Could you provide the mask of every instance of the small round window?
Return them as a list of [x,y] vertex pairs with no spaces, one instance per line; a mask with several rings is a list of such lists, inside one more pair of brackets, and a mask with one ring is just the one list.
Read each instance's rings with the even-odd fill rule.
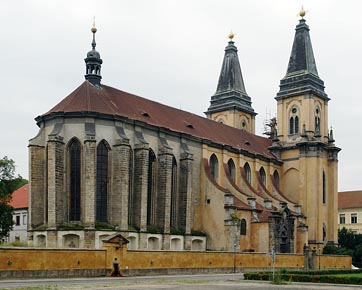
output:
[[295,108],[293,108],[292,111],[292,113],[295,113],[293,114],[297,113],[297,109]]

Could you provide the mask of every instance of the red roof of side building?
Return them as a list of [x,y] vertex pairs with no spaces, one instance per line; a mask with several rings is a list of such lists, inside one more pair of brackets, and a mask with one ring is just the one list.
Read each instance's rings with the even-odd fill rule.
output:
[[228,145],[234,148],[244,150],[254,154],[258,154],[267,158],[276,159],[274,155],[270,153],[268,149],[273,143],[270,139],[258,136],[208,119],[203,117],[149,100],[105,85],[98,89],[86,80],[73,92],[45,114],[36,118],[37,122],[59,116],[76,116],[76,113],[94,113],[101,118],[100,113],[112,118],[123,117],[128,119],[142,122],[159,127],[165,128],[177,132],[193,136],[223,145]]
[[339,192],[338,195],[338,207],[339,209],[356,208],[362,208],[362,190],[358,190],[360,191],[351,191]]
[[28,207],[29,188],[29,184],[25,184],[25,185],[21,187],[12,193],[12,199],[10,203],[11,206],[15,209],[27,209]]

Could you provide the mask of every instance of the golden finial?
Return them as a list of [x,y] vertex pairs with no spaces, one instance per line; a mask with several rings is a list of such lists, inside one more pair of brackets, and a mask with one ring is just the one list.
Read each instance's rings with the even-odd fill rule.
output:
[[308,11],[304,10],[303,4],[299,13],[299,16],[303,19],[304,19],[304,15],[305,16],[307,12]]
[[232,41],[235,36],[235,34],[231,31],[229,35],[228,34],[228,38]]
[[93,18],[93,26],[91,30],[92,33],[96,33],[97,31],[96,27],[95,26],[95,15]]

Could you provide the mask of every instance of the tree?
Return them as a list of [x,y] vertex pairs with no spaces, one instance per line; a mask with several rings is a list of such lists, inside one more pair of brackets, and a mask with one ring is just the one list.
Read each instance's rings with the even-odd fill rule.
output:
[[4,158],[0,159],[0,240],[8,235],[13,227],[13,220],[12,216],[13,212],[13,208],[9,204],[11,200],[11,196],[12,192],[27,183],[27,180],[23,179],[19,174],[16,178],[15,175],[15,163],[12,159],[8,159],[6,155]]

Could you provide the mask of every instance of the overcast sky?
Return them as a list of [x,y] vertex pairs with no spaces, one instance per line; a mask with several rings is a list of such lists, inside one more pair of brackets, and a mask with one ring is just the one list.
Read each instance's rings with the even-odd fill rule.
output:
[[252,99],[254,110],[258,113],[256,129],[259,135],[263,130],[263,120],[276,114],[276,102],[274,98],[279,88],[279,82],[285,75],[294,36],[294,30],[299,18],[297,16],[302,4],[308,12],[306,19],[309,26],[319,75],[326,85],[326,91],[331,100],[329,104],[329,126],[333,126],[336,145],[342,148],[339,157],[339,190],[362,190],[362,159],[361,154],[362,134],[361,93],[362,41],[361,0],[218,0],[167,0],[116,0],[112,1],[36,0],[14,1],[1,1],[0,20],[1,89],[0,94],[0,159],[5,155],[15,160],[18,173],[28,179],[28,140],[36,135],[39,130],[33,118],[48,111],[83,82],[85,69],[84,59],[91,46],[91,28],[94,15],[98,30],[96,38],[97,48],[103,60],[102,73],[103,83],[128,92],[200,115],[208,108],[211,95],[215,92],[228,35],[231,30],[236,33],[235,39],[247,92]]

